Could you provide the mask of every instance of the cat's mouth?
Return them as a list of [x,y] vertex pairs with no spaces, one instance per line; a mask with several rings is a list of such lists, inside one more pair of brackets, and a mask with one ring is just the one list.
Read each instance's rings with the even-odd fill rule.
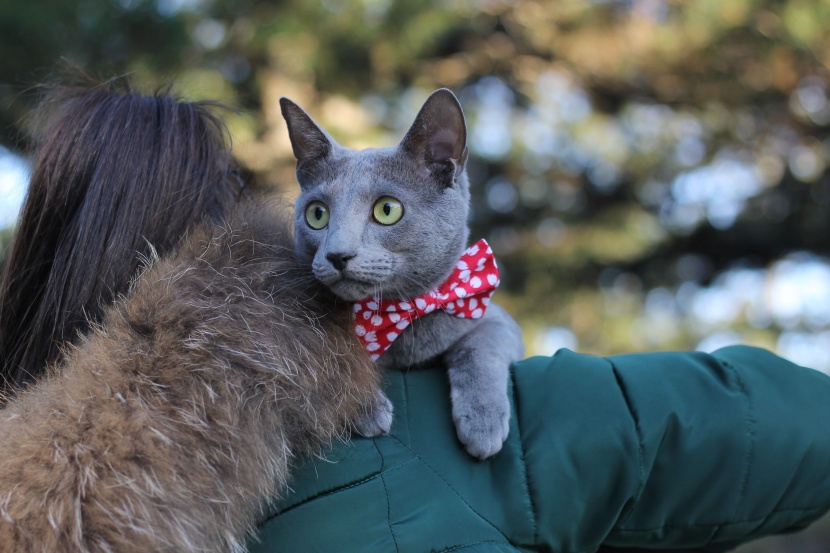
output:
[[341,299],[352,302],[361,300],[377,294],[383,293],[389,275],[384,273],[379,275],[379,271],[362,270],[359,268],[345,267],[337,271],[328,263],[312,265],[315,277]]

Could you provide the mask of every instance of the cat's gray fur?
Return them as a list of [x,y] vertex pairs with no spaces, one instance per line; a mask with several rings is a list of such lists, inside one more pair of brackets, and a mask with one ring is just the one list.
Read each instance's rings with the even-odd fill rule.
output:
[[[280,100],[297,163],[297,176],[301,189],[295,208],[295,235],[298,258],[311,264],[315,276],[341,298],[354,301],[373,296],[408,299],[430,291],[447,278],[467,246],[470,191],[465,168],[467,158],[466,127],[460,104],[451,92],[442,88],[429,97],[398,147],[355,151],[340,146],[298,106],[286,98]],[[507,390],[509,365],[524,355],[519,327],[500,307],[491,304],[483,319],[461,319],[438,310],[414,321],[377,361],[382,368],[408,368],[443,360],[449,369],[453,417],[459,438],[471,455],[484,459],[498,452],[507,435],[510,412]],[[391,424],[392,405],[381,394],[365,413],[357,430],[366,435],[387,433]],[[372,220],[372,205],[385,195],[399,199],[404,207],[404,216],[397,223],[387,227]],[[326,228],[316,231],[306,223],[305,208],[314,200],[323,201],[330,209],[330,220]]]

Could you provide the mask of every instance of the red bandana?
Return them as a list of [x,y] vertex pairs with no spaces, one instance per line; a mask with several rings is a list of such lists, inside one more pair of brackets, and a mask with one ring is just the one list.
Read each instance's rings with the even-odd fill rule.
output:
[[477,319],[482,317],[499,282],[499,272],[491,249],[483,238],[469,248],[460,258],[448,279],[432,291],[409,300],[368,298],[355,303],[352,317],[356,334],[373,361],[379,358],[412,320],[441,308],[456,317]]

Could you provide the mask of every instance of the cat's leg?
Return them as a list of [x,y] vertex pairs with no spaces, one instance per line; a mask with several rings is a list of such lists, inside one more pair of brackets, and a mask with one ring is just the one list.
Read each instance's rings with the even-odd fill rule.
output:
[[364,406],[357,418],[352,421],[352,426],[357,433],[365,437],[373,437],[388,434],[391,428],[393,417],[393,407],[391,402],[379,388],[374,395],[370,404]]
[[501,309],[493,304],[477,326],[464,336],[446,353],[451,391],[452,411],[458,437],[468,452],[477,458],[485,459],[499,452],[508,433],[510,408],[507,392],[510,364],[520,359],[524,353],[521,335],[518,325]]

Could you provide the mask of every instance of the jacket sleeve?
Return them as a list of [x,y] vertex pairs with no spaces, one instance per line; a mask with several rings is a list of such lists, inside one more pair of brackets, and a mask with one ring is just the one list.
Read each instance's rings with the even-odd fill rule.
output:
[[550,358],[530,360],[518,365],[513,373],[515,401],[525,460],[537,545],[555,550],[592,551],[601,545],[623,548],[725,550],[756,537],[805,527],[830,508],[830,436],[826,422],[830,416],[830,378],[818,372],[800,367],[760,349],[733,346],[710,355],[699,353],[655,353],[593,358],[564,351]]
[[294,492],[268,509],[252,551],[333,551],[468,552],[547,551],[589,553],[610,548],[619,551],[655,550],[719,551],[763,535],[797,529],[810,523],[830,508],[830,432],[826,431],[830,408],[830,378],[758,349],[739,347],[712,353],[648,353],[602,358],[565,351],[515,364],[510,384],[513,411],[509,436],[501,452],[484,463],[472,458],[459,446],[450,413],[450,393],[444,369],[387,371],[385,389],[396,410],[390,435],[333,444],[332,449],[296,468],[290,486]]

